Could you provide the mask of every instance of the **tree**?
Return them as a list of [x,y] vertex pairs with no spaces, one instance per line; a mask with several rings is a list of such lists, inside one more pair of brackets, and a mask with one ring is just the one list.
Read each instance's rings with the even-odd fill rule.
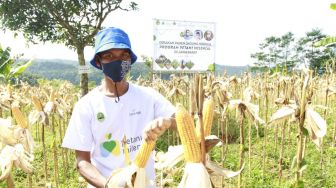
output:
[[251,71],[255,72],[260,71],[262,72],[267,71],[267,67],[265,61],[266,61],[266,57],[267,55],[262,52],[256,52],[255,54],[251,54],[251,58],[257,59],[256,60],[256,62],[254,62],[254,66],[251,67]]
[[259,46],[260,51],[251,54],[251,58],[255,59],[254,66],[250,69],[253,71],[264,71],[276,69],[281,70],[288,72],[292,72],[293,68],[298,67],[304,64],[305,66],[315,70],[322,74],[325,71],[326,63],[334,65],[335,59],[335,53],[333,46],[326,46],[323,48],[316,48],[315,43],[319,41],[326,36],[322,33],[320,29],[312,29],[311,31],[307,32],[305,36],[296,40],[293,33],[289,32],[280,37],[271,36],[266,38]]
[[[44,42],[49,41],[55,43],[63,43],[68,47],[77,51],[79,65],[85,65],[84,52],[85,47],[93,44],[93,39],[97,32],[102,28],[102,24],[106,18],[110,13],[119,9],[124,11],[135,10],[137,9],[137,3],[131,2],[127,5],[122,5],[122,0],[38,0],[31,0],[27,1],[17,0],[2,0],[0,3],[0,11],[1,27],[14,31],[23,32],[26,39],[31,42],[35,42],[40,41]],[[88,92],[88,76],[86,73],[80,75],[80,80],[81,94],[84,95]]]
[[20,56],[12,58],[10,55],[11,49],[8,47],[4,49],[3,49],[1,45],[0,46],[0,80],[4,80],[5,83],[8,84],[10,83],[11,79],[16,78],[20,75],[32,64],[31,61],[19,63],[15,63],[17,58]]
[[272,36],[265,38],[265,39],[263,43],[259,44],[259,48],[261,51],[251,54],[251,58],[253,58],[257,60],[258,61],[253,64],[256,65],[250,69],[253,71],[258,71],[256,70],[263,71],[272,70],[277,64],[279,60],[281,50],[279,46],[281,41],[281,38],[273,36]]
[[279,46],[281,50],[281,56],[280,54],[281,62],[280,68],[284,69],[285,67],[286,71],[291,71],[295,64],[295,60],[293,58],[293,42],[295,41],[294,34],[290,32],[289,32],[282,36],[281,37],[281,38]]
[[279,58],[279,52],[280,54],[279,46],[281,39],[277,37],[272,36],[267,38],[266,38],[264,43],[262,44],[261,45],[261,49],[267,50],[268,54],[266,58],[267,63],[268,61],[268,68],[274,67],[277,63]]
[[327,49],[316,48],[314,45],[316,42],[321,40],[321,39],[326,37],[326,35],[322,33],[320,29],[312,29],[311,31],[307,32],[305,37],[300,38],[297,43],[296,53],[297,55],[297,60],[300,62],[305,64],[306,66],[318,71],[321,72],[325,64],[325,62],[329,57],[327,50]]

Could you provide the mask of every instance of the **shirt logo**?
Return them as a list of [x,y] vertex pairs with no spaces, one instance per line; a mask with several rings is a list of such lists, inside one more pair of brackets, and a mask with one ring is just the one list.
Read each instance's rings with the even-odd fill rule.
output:
[[102,112],[98,112],[100,113],[97,113],[97,119],[99,122],[103,122],[105,118],[104,114]]
[[129,116],[140,115],[141,113],[141,111],[136,111],[135,109],[133,110],[129,113]]
[[113,134],[109,133],[105,135],[105,141],[100,144],[100,148],[101,154],[103,157],[107,157],[111,154],[115,156],[121,155],[120,154],[120,144],[118,140],[114,140],[112,139],[112,135]]

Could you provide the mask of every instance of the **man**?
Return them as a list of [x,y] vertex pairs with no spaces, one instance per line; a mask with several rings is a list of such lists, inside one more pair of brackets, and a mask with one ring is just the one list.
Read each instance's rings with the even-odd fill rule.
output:
[[202,38],[202,31],[198,30],[195,30],[195,39],[197,40],[201,40]]
[[186,29],[184,34],[184,38],[187,40],[188,40],[193,36],[192,32],[188,29]]
[[204,36],[204,37],[207,41],[211,41],[213,39],[213,35],[212,31],[209,30],[205,31]]
[[[133,160],[143,140],[154,140],[165,131],[168,127],[175,127],[175,121],[173,117],[175,110],[174,106],[160,94],[153,89],[135,85],[126,81],[125,77],[131,66],[136,61],[137,56],[133,53],[128,35],[120,29],[111,27],[98,32],[95,39],[95,53],[93,59],[89,62],[96,68],[102,70],[104,77],[101,85],[91,91],[77,102],[75,106],[61,147],[74,149],[76,154],[77,168],[79,172],[87,181],[91,185],[97,187],[104,187],[112,171],[117,168],[121,168],[125,166],[125,152],[123,149],[123,144],[127,144],[127,151]],[[154,161],[151,159],[147,162],[146,171],[150,179],[154,181],[155,177],[154,168]]]

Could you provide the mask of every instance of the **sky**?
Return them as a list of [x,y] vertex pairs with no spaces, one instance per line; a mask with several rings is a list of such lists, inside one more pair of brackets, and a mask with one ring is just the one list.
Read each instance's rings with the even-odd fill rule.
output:
[[[152,0],[140,1],[134,0],[138,5],[139,10],[126,12],[122,11],[112,12],[102,25],[105,26],[112,26],[121,28],[128,33],[132,44],[132,49],[138,56],[141,62],[141,55],[153,56],[153,44],[152,40],[153,34],[153,19],[162,19],[188,21],[211,22],[216,22],[216,46],[215,59],[217,64],[239,66],[252,65],[253,61],[250,57],[251,54],[257,52],[259,44],[263,42],[266,37],[275,36],[281,36],[288,32],[292,32],[296,38],[302,37],[314,28],[320,28],[324,34],[336,36],[336,12],[330,9],[330,3],[336,3],[336,0],[233,0],[209,0],[205,1],[197,0]],[[14,38],[12,32],[5,32],[0,31],[0,44],[4,47],[12,47],[12,55],[23,53],[25,58],[58,59],[62,59],[77,60],[77,53],[60,44],[43,43],[36,45],[26,43],[22,36]],[[88,46],[85,50],[85,58],[88,62],[93,56],[93,48]]]

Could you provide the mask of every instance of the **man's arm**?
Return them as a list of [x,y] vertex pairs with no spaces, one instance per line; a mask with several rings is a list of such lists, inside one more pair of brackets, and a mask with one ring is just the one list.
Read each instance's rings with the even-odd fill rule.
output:
[[79,151],[77,150],[75,151],[76,155],[76,159],[77,163],[76,164],[77,169],[81,175],[87,182],[96,187],[100,188],[104,188],[106,181],[107,181],[105,177],[98,171],[96,167],[91,164],[90,156],[90,152],[84,151]]

